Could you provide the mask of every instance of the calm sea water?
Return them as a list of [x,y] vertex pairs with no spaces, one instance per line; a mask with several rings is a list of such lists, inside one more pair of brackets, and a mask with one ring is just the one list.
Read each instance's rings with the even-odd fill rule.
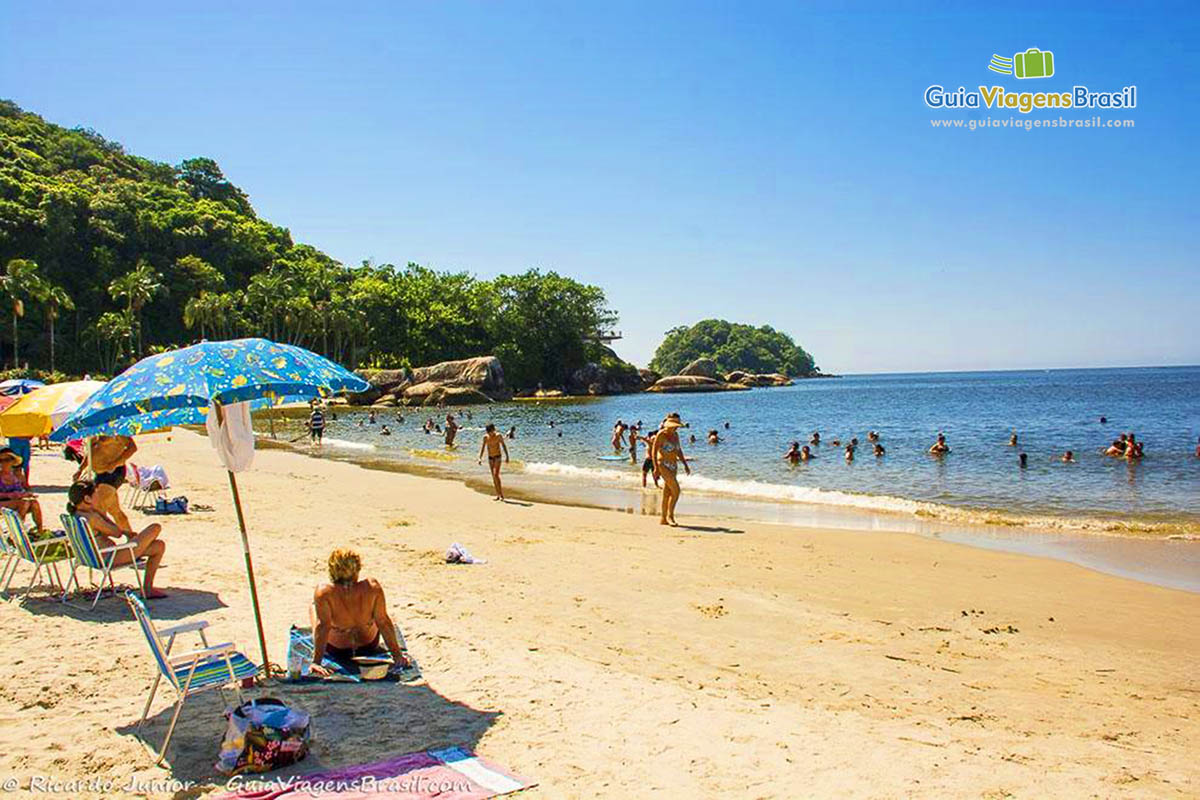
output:
[[[700,395],[632,395],[571,402],[511,403],[473,409],[457,449],[447,453],[438,435],[425,435],[420,426],[426,417],[445,417],[431,409],[400,409],[379,414],[377,424],[366,423],[366,412],[343,411],[327,432],[327,451],[428,464],[447,470],[477,473],[476,459],[483,422],[492,421],[504,432],[516,425],[517,437],[508,443],[515,463],[509,481],[518,486],[523,479],[580,486],[639,488],[641,471],[630,464],[604,461],[615,420],[641,421],[652,429],[669,411],[678,411],[691,427],[682,434],[686,453],[696,459],[692,479],[683,478],[685,491],[706,497],[784,504],[815,504],[948,519],[1019,523],[1165,534],[1200,532],[1200,459],[1194,454],[1200,432],[1200,367],[874,375],[803,381],[792,387]],[[861,445],[854,463],[846,463],[841,450],[824,444],[813,461],[792,467],[781,458],[790,441],[807,443],[813,430],[826,442],[858,436]],[[1133,431],[1145,445],[1145,459],[1134,463],[1102,456],[1102,450],[1121,432]],[[925,453],[939,431],[945,432],[953,452],[939,459]],[[879,431],[887,456],[872,456],[867,431]],[[703,441],[709,429],[717,429],[724,441],[712,447]],[[1066,449],[1074,450],[1077,464],[1062,464],[1058,458]],[[1028,468],[1018,467],[1018,453],[1028,454]],[[1016,449],[1007,443],[1014,430],[1020,438]],[[380,436],[381,424],[387,423],[393,435]]]

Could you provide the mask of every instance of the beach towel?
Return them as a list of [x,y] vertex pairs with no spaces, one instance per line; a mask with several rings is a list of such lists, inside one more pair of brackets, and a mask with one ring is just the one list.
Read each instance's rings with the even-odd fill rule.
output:
[[241,402],[222,407],[223,423],[218,423],[215,406],[210,406],[206,419],[206,428],[212,447],[217,450],[219,456],[226,469],[232,472],[244,471],[251,466],[254,456],[254,436],[252,427],[249,402]]
[[263,800],[313,798],[329,800],[373,800],[377,798],[392,800],[483,800],[508,794],[534,786],[536,782],[514,774],[476,755],[464,746],[436,750],[420,751],[368,764],[347,767],[272,781],[266,777],[260,783],[249,779],[239,791],[220,796],[217,800]]
[[128,467],[127,481],[143,491],[158,491],[170,488],[170,482],[164,466],[154,465],[141,467],[129,462]]
[[[359,676],[357,669],[344,667],[337,662],[326,657],[322,659],[322,666],[330,670],[332,674],[327,678],[303,673],[311,663],[314,649],[312,628],[292,626],[289,633],[289,643],[287,659],[288,668],[288,676],[282,680],[289,683],[307,683],[340,682],[362,683],[366,681]],[[388,676],[381,680],[409,683],[422,679],[421,670],[415,658],[408,649],[401,630],[397,624],[395,632],[403,653],[408,657],[409,666],[401,670],[389,672]],[[300,677],[291,677],[299,671]]]

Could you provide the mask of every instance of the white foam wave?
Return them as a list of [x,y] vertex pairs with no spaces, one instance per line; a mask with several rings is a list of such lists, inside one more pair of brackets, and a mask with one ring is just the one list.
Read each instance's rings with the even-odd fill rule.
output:
[[571,465],[554,462],[525,462],[523,466],[524,471],[531,474],[575,478],[584,478],[615,482],[625,481],[630,483],[634,482],[635,476],[633,472],[625,472],[609,469],[578,467]]
[[324,437],[323,442],[324,444],[346,449],[361,450],[376,450],[376,445],[368,443],[363,443],[328,437]]
[[[905,513],[915,513],[930,508],[929,504],[889,496],[863,495],[811,487],[785,485],[759,481],[718,479],[697,475],[687,475],[680,473],[679,479],[682,486],[689,490],[753,500],[818,504]],[[624,482],[640,485],[640,471],[621,471],[610,469],[581,467],[555,462],[530,462],[525,464],[525,471],[530,474],[577,479],[589,479],[610,482]]]

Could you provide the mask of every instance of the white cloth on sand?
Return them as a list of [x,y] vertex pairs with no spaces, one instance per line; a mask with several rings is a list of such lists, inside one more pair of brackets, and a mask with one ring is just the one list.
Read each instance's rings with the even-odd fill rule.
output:
[[446,553],[446,563],[471,564],[483,564],[487,561],[472,556],[461,544],[454,542]]
[[254,456],[254,435],[252,426],[249,402],[241,402],[221,407],[224,422],[218,423],[215,404],[210,406],[206,420],[206,427],[210,443],[217,452],[226,469],[232,472],[244,471],[251,466]]

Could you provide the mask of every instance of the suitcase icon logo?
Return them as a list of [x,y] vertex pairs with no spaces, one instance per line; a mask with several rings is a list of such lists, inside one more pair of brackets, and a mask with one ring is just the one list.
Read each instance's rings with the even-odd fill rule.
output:
[[1052,51],[1042,51],[1037,48],[1030,48],[1022,53],[1016,53],[1012,58],[993,54],[987,69],[1001,74],[1012,75],[1019,79],[1046,78],[1054,75],[1054,60]]

